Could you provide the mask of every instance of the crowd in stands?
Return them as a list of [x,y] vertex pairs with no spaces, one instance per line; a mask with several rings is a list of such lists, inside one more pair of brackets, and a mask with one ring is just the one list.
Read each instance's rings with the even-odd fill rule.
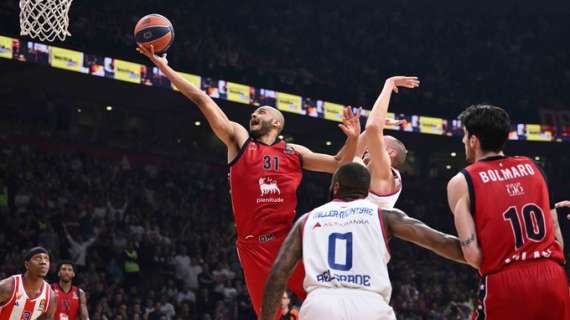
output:
[[[565,18],[566,6],[560,3],[542,8],[541,13],[531,13],[526,1],[515,1],[501,9],[494,5],[460,9],[461,4],[420,4],[408,1],[382,4],[374,2],[311,2],[277,1],[270,5],[256,2],[230,2],[218,0],[204,2],[142,1],[106,1],[73,3],[70,13],[70,30],[73,36],[65,41],[65,46],[96,54],[150,63],[135,52],[132,31],[137,20],[148,13],[160,13],[171,19],[175,26],[176,37],[168,59],[176,69],[228,80],[355,105],[371,106],[384,78],[396,74],[416,74],[422,79],[422,89],[413,93],[409,104],[401,107],[400,112],[450,117],[456,116],[457,107],[485,101],[506,106],[518,121],[537,121],[539,108],[564,110],[570,103],[568,96],[559,94],[570,84],[569,58],[565,49],[570,30],[569,20]],[[0,34],[18,36],[18,7],[16,1],[4,1],[0,6]]]

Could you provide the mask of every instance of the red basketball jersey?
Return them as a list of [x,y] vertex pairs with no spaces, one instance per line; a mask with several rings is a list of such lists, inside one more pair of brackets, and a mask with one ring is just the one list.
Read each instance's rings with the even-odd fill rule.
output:
[[544,178],[540,170],[533,161],[525,157],[508,157],[498,156],[479,161],[465,168],[462,172],[466,178],[470,195],[471,209],[476,226],[476,230],[483,257],[479,272],[484,275],[499,271],[507,265],[530,259],[549,258],[564,264],[564,258],[562,250],[555,240],[555,232],[550,207],[549,192]]
[[51,286],[57,297],[57,306],[55,315],[54,320],[76,320],[78,317],[80,305],[80,291],[78,287],[72,286],[70,292],[65,292],[59,285],[59,283],[53,283]]
[[244,145],[236,159],[230,163],[230,183],[233,211],[238,237],[244,239],[283,232],[289,232],[294,218],[297,202],[296,192],[302,178],[302,163],[300,154],[282,140],[272,145],[266,145],[250,138]]

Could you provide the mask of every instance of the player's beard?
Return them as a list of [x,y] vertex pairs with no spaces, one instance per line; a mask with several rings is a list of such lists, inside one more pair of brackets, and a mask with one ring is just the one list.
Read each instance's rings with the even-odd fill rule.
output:
[[249,133],[252,138],[257,139],[258,139],[266,135],[271,131],[272,127],[270,121],[260,121],[260,127],[257,129],[250,129]]

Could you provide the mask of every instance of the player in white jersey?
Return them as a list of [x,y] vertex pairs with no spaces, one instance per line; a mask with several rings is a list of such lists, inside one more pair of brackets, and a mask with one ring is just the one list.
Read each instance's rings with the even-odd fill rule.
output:
[[357,154],[362,154],[362,159],[371,174],[371,182],[369,192],[368,199],[377,205],[382,208],[393,208],[402,190],[403,185],[399,169],[404,163],[407,155],[407,151],[403,143],[399,140],[392,136],[384,135],[383,131],[385,124],[398,124],[399,122],[390,121],[386,118],[389,104],[392,92],[398,92],[398,87],[415,88],[419,86],[419,80],[415,77],[396,76],[386,80],[385,84],[370,113],[366,125],[366,129],[359,139]]
[[0,283],[0,320],[18,320],[53,319],[56,308],[56,296],[53,292],[50,286],[44,279],[49,270],[50,262],[49,254],[47,250],[41,247],[36,247],[29,250],[25,258],[25,264],[26,272],[22,275],[17,275],[4,279]]
[[337,319],[374,320],[395,319],[394,312],[389,304],[392,289],[387,268],[390,255],[387,245],[387,239],[397,237],[427,248],[442,256],[455,261],[465,263],[458,239],[430,228],[420,221],[409,217],[402,211],[395,209],[381,209],[366,198],[370,181],[370,174],[362,164],[350,163],[340,167],[334,175],[330,188],[333,200],[303,216],[297,222],[282,246],[265,286],[261,320],[269,320],[273,319],[288,278],[298,261],[302,259],[306,272],[304,287],[308,294],[301,308],[300,319],[310,320],[315,319],[333,320]]

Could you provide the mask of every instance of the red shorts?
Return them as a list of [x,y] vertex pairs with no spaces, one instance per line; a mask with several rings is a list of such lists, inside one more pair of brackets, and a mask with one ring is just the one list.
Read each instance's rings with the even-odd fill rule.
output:
[[570,298],[566,273],[563,267],[556,262],[548,259],[518,262],[496,273],[482,277],[479,292],[479,301],[471,320],[480,320],[484,319],[493,320],[524,320],[528,319],[545,320],[570,320]]
[[[264,286],[280,248],[287,235],[286,234],[267,240],[263,239],[237,240],[236,246],[241,264],[244,273],[246,284],[255,312],[259,315],[262,303]],[[303,284],[305,273],[301,260],[296,267],[288,282],[288,288],[301,299],[305,299],[306,293],[303,288]]]

